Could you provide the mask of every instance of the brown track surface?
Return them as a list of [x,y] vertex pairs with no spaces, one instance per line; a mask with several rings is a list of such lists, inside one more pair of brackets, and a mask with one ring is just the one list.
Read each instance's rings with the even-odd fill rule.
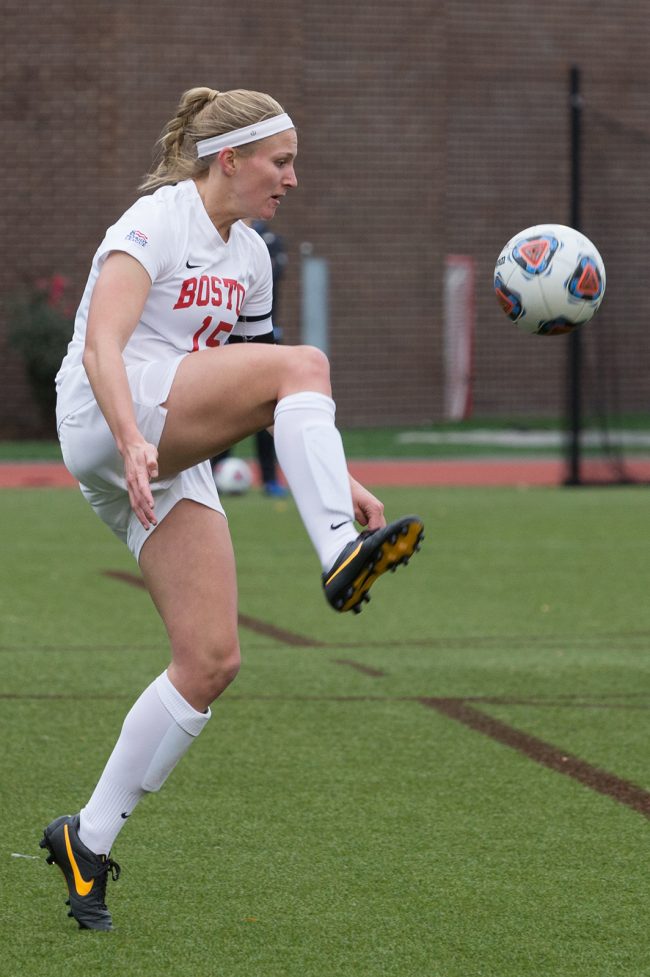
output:
[[[562,484],[565,478],[565,466],[562,460],[534,459],[463,459],[459,460],[385,460],[352,460],[349,464],[352,475],[363,483],[370,485],[423,487],[434,486],[551,486]],[[43,487],[75,487],[76,483],[62,464],[54,462],[0,462],[0,488]],[[611,465],[604,461],[593,460],[584,463],[582,475],[583,481],[608,482],[616,479]],[[634,459],[625,461],[625,480],[650,482],[650,459]],[[260,481],[255,471],[255,482]]]

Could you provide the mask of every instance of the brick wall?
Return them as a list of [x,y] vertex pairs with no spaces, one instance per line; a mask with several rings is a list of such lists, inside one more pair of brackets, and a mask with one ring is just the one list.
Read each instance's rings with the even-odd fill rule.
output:
[[[0,98],[4,139],[0,292],[5,299],[20,284],[57,271],[70,277],[81,294],[91,257],[106,227],[133,199],[162,125],[173,114],[180,92],[194,85],[256,88],[272,92],[292,115],[299,129],[298,191],[284,204],[275,226],[289,245],[290,263],[280,302],[286,342],[298,342],[300,243],[307,240],[330,265],[331,359],[340,422],[348,426],[424,422],[442,417],[442,272],[446,253],[468,254],[477,261],[474,403],[477,416],[558,415],[562,408],[567,340],[521,336],[498,309],[491,290],[494,261],[505,241],[517,230],[539,221],[569,222],[569,181],[567,84],[570,63],[581,65],[585,110],[583,228],[596,242],[608,265],[608,294],[597,320],[585,332],[588,396],[608,393],[623,410],[646,410],[650,349],[646,334],[644,253],[650,225],[646,183],[650,159],[650,71],[644,45],[650,30],[650,7],[641,0],[589,5],[573,0],[512,0],[352,4],[338,0],[323,4],[284,0],[268,5],[242,0],[236,5],[190,0],[59,2],[5,0]],[[27,437],[49,430],[33,407],[19,359],[5,346],[5,322],[0,316],[0,437]]]

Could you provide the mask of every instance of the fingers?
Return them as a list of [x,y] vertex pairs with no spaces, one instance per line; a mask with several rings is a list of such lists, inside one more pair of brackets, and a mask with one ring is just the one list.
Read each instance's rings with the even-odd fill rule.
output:
[[154,502],[153,495],[150,488],[148,474],[140,474],[135,476],[133,480],[127,482],[129,498],[132,509],[143,527],[147,530],[152,526],[156,526],[157,522],[154,510]]
[[372,531],[382,528],[386,525],[383,503],[354,479],[350,477],[352,496],[356,520],[363,526]]
[[147,530],[152,526],[158,525],[154,510],[154,500],[147,479],[139,483],[137,487],[129,490],[129,496],[132,508],[143,527]]
[[384,516],[383,506],[380,502],[378,507],[374,505],[365,510],[366,520],[362,524],[372,531],[382,528],[386,525],[386,520]]
[[158,461],[157,450],[154,445],[144,443],[127,449],[124,456],[125,474],[130,503],[133,511],[145,530],[158,524],[154,510],[154,500],[150,485],[150,480],[158,476]]

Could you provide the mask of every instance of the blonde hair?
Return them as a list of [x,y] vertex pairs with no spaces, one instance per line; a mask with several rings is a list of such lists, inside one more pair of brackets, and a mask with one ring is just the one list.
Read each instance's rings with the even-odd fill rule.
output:
[[[223,134],[254,124],[283,113],[283,108],[275,99],[264,93],[239,89],[221,92],[205,87],[197,87],[184,92],[180,100],[176,115],[167,123],[157,144],[159,161],[152,171],[146,176],[139,189],[144,191],[198,176],[207,171],[211,157],[197,158],[196,143],[200,140]],[[244,155],[253,151],[256,143],[250,143],[236,150]]]

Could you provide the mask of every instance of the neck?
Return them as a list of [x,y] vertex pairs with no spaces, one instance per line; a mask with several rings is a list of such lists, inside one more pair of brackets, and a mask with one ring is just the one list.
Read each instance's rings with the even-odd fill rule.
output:
[[233,205],[233,201],[228,200],[228,194],[223,192],[209,180],[209,176],[195,178],[194,182],[208,216],[214,225],[217,231],[224,241],[228,241],[231,227],[240,217]]

